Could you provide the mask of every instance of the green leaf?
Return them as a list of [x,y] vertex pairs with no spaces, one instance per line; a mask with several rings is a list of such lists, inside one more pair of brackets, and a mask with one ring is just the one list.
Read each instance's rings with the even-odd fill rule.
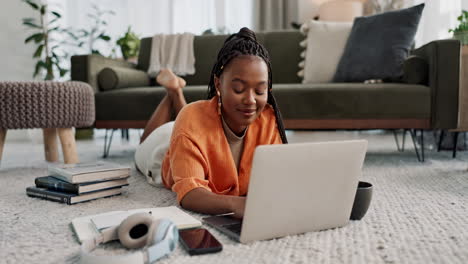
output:
[[55,59],[55,62],[54,63],[58,66],[59,66],[60,58],[56,53],[52,52],[52,57],[50,58]]
[[61,18],[62,17],[58,12],[54,11],[51,12],[51,13],[58,18]]
[[58,26],[47,30],[47,32],[58,31],[60,27]]
[[23,1],[30,5],[33,9],[38,10],[39,8],[39,6],[35,3],[33,1],[27,0],[25,0]]
[[60,77],[63,77],[68,71],[69,70],[65,69],[60,68],[59,71]]
[[78,38],[73,32],[67,31],[66,32],[73,40],[77,41],[78,39]]
[[33,28],[42,29],[42,27],[32,22],[27,21],[23,21],[23,25],[25,25]]
[[44,15],[46,13],[47,5],[42,5],[40,9],[41,16],[42,15]]
[[101,33],[98,37],[98,38],[103,40],[108,41],[111,39],[109,36],[102,34]]
[[25,39],[25,43],[27,43],[34,39],[36,44],[37,43],[38,43],[43,40],[44,36],[44,34],[42,33],[36,33],[30,36]]
[[37,58],[41,56],[44,46],[45,45],[39,45],[36,50],[33,56],[35,58]]
[[33,23],[37,20],[34,18],[23,18],[23,22],[28,22]]
[[53,63],[50,57],[48,58],[46,58],[45,66],[46,66],[47,73],[45,77],[45,80],[53,80],[54,78],[53,67]]
[[111,10],[107,10],[109,11],[104,11],[103,14],[106,14],[115,15],[115,12]]
[[49,23],[50,24],[52,24],[59,20],[58,18],[56,18],[52,19]]
[[37,36],[36,36],[34,40],[37,44],[44,40],[45,36],[43,33],[41,33]]
[[40,60],[36,63],[35,68],[35,70],[33,74],[33,77],[36,77],[42,67],[43,68],[45,69],[46,67],[45,62],[41,60]]

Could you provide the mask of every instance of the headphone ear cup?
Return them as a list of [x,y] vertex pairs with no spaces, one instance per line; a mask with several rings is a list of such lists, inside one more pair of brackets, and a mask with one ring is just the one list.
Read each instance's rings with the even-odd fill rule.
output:
[[121,244],[128,248],[132,249],[144,247],[146,245],[148,238],[153,233],[149,231],[153,227],[154,218],[150,214],[146,213],[136,213],[126,218],[120,225],[118,229],[118,236]]
[[154,245],[162,241],[165,237],[169,227],[174,224],[168,219],[167,219],[161,218],[163,219],[158,219],[154,221],[150,229],[150,232],[148,236],[147,235],[147,240],[146,245],[151,246],[149,245]]
[[158,231],[160,223],[161,222],[160,219],[156,219],[158,220],[153,220],[148,232],[148,236],[146,238],[146,246],[150,246],[159,242],[160,241],[155,241],[156,234]]

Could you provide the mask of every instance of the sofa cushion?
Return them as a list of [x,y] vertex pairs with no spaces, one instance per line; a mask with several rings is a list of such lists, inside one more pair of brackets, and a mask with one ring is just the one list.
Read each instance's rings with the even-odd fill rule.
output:
[[338,63],[343,53],[345,45],[352,27],[352,23],[346,22],[330,22],[311,20],[308,23],[308,31],[306,41],[306,50],[303,74],[303,83],[322,83],[331,82],[336,71]]
[[[273,84],[273,91],[284,119],[370,119],[417,118],[430,118],[430,88],[422,85],[398,84],[374,84],[331,83],[327,84]],[[96,101],[96,120],[148,120],[155,109],[166,93],[164,87],[136,87],[130,88],[113,90],[97,93],[95,97]],[[207,86],[188,86],[184,88],[184,94],[188,103],[198,100],[206,99],[207,93]]]
[[107,67],[99,72],[98,77],[99,88],[104,91],[114,89],[143,86],[147,86],[150,84],[150,80],[146,72],[134,69],[121,67]]
[[354,20],[354,23],[343,54],[334,77],[334,82],[362,82],[369,79],[381,79],[387,81],[400,81],[403,74],[402,65],[409,52],[410,47],[413,42],[424,6],[424,3],[410,8],[393,11],[366,17],[359,17]]
[[392,83],[371,84],[353,83],[325,83],[323,84],[279,84],[273,85],[273,92],[277,101],[284,119],[383,119],[406,118],[430,118],[431,95],[431,91],[429,87],[421,85],[400,84]]
[[[138,87],[117,89],[101,92],[95,94],[96,120],[148,120],[160,102],[166,94],[165,88],[159,86],[155,87]],[[188,86],[184,88],[184,93],[187,103],[202,99],[206,99],[207,95],[207,86],[203,85],[204,86]]]
[[405,60],[403,64],[403,82],[411,84],[428,84],[428,76],[429,66],[426,60],[421,57],[415,55],[411,55]]
[[270,32],[265,34],[265,40],[264,45],[268,52],[269,52],[271,63],[273,78],[273,83],[299,83],[303,80],[296,74],[300,70],[299,63],[301,61],[300,54],[304,49],[299,46],[299,42],[303,40],[303,35],[297,30],[293,31],[286,31]]

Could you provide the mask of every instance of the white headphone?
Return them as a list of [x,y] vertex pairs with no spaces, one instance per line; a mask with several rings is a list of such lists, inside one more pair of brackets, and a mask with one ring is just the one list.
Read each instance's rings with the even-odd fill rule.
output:
[[[169,254],[175,250],[178,240],[178,230],[175,224],[168,219],[156,219],[148,213],[136,213],[126,218],[120,225],[103,230],[100,234],[91,240],[83,241],[81,249],[80,263],[92,264],[99,263],[110,263],[115,264],[122,263],[151,263]],[[116,239],[120,240],[121,244],[130,249],[140,248],[144,247],[144,250],[134,253],[125,255],[105,256],[98,256],[91,253],[99,244],[108,242]]]

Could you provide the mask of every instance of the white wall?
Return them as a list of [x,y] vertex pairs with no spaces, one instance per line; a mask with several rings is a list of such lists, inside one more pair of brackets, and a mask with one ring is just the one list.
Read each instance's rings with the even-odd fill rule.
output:
[[318,11],[318,7],[321,3],[327,1],[325,0],[298,0],[298,10],[299,12],[298,17],[299,23],[303,23],[310,19],[311,19],[316,15]]
[[[321,4],[331,0],[297,0],[298,2],[299,16],[299,22],[301,23],[305,22],[310,19],[317,15],[319,7]],[[354,1],[359,1],[364,3],[368,0],[351,0]],[[344,1],[350,1],[348,0],[341,0]]]
[[24,44],[24,39],[31,34],[22,24],[22,18],[31,17],[34,15],[33,11],[28,5],[21,1],[17,0],[9,0],[5,1],[2,1],[2,6],[0,9],[0,58],[2,58],[2,62],[0,65],[0,81],[9,80],[31,80],[35,62],[32,58],[32,54],[34,53],[34,45],[30,44]]
[[461,6],[462,4],[462,9],[464,10],[468,10],[468,1],[464,0],[460,1],[462,2]]
[[[11,80],[33,80],[32,75],[35,63],[32,57],[34,50],[34,46],[24,44],[24,39],[30,34],[22,24],[22,18],[28,17],[32,17],[34,14],[33,10],[26,4],[18,0],[2,1],[2,6],[0,9],[0,58],[2,58],[0,65],[0,81]],[[28,130],[9,130],[7,133],[6,142],[10,141],[23,140],[29,140],[29,134]]]

